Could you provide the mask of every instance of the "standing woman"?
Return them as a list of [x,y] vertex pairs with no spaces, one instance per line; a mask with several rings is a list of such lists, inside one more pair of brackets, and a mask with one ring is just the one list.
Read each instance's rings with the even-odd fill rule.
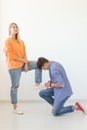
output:
[[27,71],[35,69],[35,81],[36,85],[39,85],[42,81],[42,71],[38,69],[36,65],[36,61],[28,61],[26,54],[26,51],[24,43],[20,38],[19,35],[19,29],[17,24],[15,23],[11,23],[9,27],[9,37],[6,39],[5,44],[4,50],[6,58],[7,68],[8,66],[8,71],[10,75],[11,83],[11,89],[10,93],[11,97],[11,102],[13,105],[13,109],[16,114],[23,114],[23,112],[18,111],[17,106],[17,94],[20,81],[21,73],[23,71],[27,72]]

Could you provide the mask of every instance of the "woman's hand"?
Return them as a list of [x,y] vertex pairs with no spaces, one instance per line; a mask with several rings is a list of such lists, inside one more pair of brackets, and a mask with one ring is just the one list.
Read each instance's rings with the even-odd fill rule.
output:
[[24,71],[27,72],[29,70],[28,65],[26,62],[24,66]]
[[25,58],[20,58],[20,61],[24,62],[26,64],[30,62]]

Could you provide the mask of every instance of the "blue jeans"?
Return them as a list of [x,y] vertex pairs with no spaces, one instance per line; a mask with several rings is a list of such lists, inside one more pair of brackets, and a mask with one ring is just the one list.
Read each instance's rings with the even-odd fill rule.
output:
[[39,93],[40,97],[46,100],[49,104],[53,106],[54,102],[54,97],[53,99],[54,93],[54,92],[53,88],[48,88],[44,90],[41,90]]
[[69,97],[67,97],[63,100],[60,102],[54,104],[54,100],[53,95],[54,97],[54,92],[53,88],[49,88],[45,90],[41,90],[39,93],[40,97],[41,97],[46,100],[49,104],[53,106],[52,113],[55,117],[56,116],[64,114],[69,113],[74,111],[74,106],[71,105],[69,106],[64,107],[65,102],[66,102]]
[[[21,72],[25,71],[24,70],[24,66],[21,67],[16,69],[10,69],[9,72],[11,80],[11,89],[10,93],[11,97],[11,102],[12,104],[16,104],[17,102],[17,93],[20,82]],[[39,70],[36,65],[36,61],[29,61],[28,67],[29,69],[29,71],[35,69],[35,82],[37,83],[41,83],[42,81],[42,70]]]

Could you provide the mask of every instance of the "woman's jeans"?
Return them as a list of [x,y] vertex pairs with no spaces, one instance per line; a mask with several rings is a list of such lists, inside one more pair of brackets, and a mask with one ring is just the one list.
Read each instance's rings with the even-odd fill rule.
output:
[[74,106],[71,105],[69,106],[64,107],[65,102],[66,102],[69,97],[67,97],[63,100],[61,102],[55,103],[54,102],[54,97],[53,99],[54,93],[54,92],[53,88],[47,88],[49,89],[41,90],[39,93],[40,97],[41,97],[46,100],[49,104],[53,106],[52,113],[55,117],[56,116],[64,114],[69,113],[74,111]]
[[[17,102],[17,93],[20,82],[21,72],[25,71],[24,70],[24,66],[21,67],[16,69],[10,69],[9,72],[11,80],[11,92],[10,90],[11,100],[12,104],[16,104]],[[28,65],[29,71],[35,69],[35,82],[37,83],[41,83],[42,81],[42,70],[39,70],[36,65],[36,61],[29,61]]]

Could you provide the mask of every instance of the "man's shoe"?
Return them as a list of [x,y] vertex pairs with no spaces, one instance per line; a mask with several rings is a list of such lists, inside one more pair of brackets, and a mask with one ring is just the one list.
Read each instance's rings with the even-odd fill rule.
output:
[[83,109],[82,105],[79,104],[81,103],[76,102],[75,105],[77,108],[77,110],[82,111],[85,115],[86,113],[86,112],[84,108]]

